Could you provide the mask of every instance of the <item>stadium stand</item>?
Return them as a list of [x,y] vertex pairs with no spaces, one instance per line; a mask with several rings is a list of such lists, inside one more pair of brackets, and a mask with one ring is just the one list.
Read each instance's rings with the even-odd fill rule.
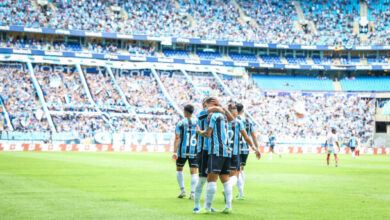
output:
[[337,45],[341,44],[348,45],[346,44],[352,45],[359,44],[359,37],[353,34],[353,24],[360,16],[360,7],[358,1],[337,0],[333,1],[323,1],[318,0],[314,1],[301,1],[301,6],[306,18],[311,21],[313,21],[316,27],[316,31],[312,30],[312,44],[319,45]]
[[0,77],[2,91],[1,94],[5,107],[9,115],[13,129],[16,131],[48,131],[50,130],[41,105],[37,98],[37,95],[32,83],[28,71],[12,65],[3,65],[0,69]]
[[[267,133],[272,130],[280,136],[309,139],[324,136],[326,132],[331,127],[337,127],[342,137],[348,137],[354,129],[359,128],[358,133],[363,134],[365,140],[371,137],[373,130],[374,123],[375,103],[375,99],[365,99],[354,96],[341,96],[333,95],[327,96],[323,94],[311,95],[306,95],[298,93],[283,93],[282,95],[270,94],[265,95],[255,86],[257,77],[253,77],[254,82],[247,82],[242,79],[224,80],[225,83],[239,101],[243,102],[247,109],[261,129],[258,131],[263,138],[267,137]],[[300,104],[305,105],[305,117],[301,119],[296,116],[294,108]],[[309,80],[314,81],[315,79]]]
[[[176,58],[218,60],[275,64],[304,64],[334,64],[349,65],[381,64],[388,63],[388,51],[358,51],[337,53],[337,48],[320,50],[307,48],[296,53],[293,48],[277,47],[278,43],[317,45],[327,44],[344,46],[390,44],[389,31],[389,0],[359,1],[336,0],[332,1],[300,1],[304,17],[315,26],[301,27],[295,1],[259,0],[215,0],[139,1],[57,0],[51,1],[55,8],[36,6],[32,7],[34,1],[6,0],[0,3],[0,24],[4,26],[13,25],[39,28],[46,27],[64,30],[84,30],[117,33],[142,34],[149,35],[145,40],[111,39],[107,37],[50,35],[12,32],[2,29],[0,47],[27,50],[34,49],[55,52],[97,53],[107,55],[128,55]],[[263,137],[270,129],[288,137],[317,138],[324,136],[324,132],[334,125],[329,121],[337,121],[342,134],[346,136],[355,128],[367,138],[373,133],[374,122],[375,100],[371,98],[360,98],[354,95],[334,95],[336,82],[328,78],[314,75],[325,75],[319,70],[311,76],[295,76],[295,66],[280,71],[287,76],[267,74],[269,65],[260,66],[263,75],[252,74],[247,78],[218,73],[216,64],[204,72],[196,70],[199,64],[178,70],[176,63],[172,64],[174,70],[160,70],[157,61],[153,64],[156,70],[143,67],[128,67],[134,63],[126,62],[127,68],[112,69],[113,76],[108,70],[115,61],[105,66],[92,66],[70,67],[67,72],[58,68],[41,69],[39,64],[34,64],[35,75],[38,82],[33,81],[25,64],[0,64],[1,101],[0,130],[15,131],[10,137],[21,138],[24,132],[37,132],[38,137],[45,139],[49,130],[53,131],[50,117],[54,121],[55,131],[64,133],[64,137],[71,138],[77,133],[86,135],[98,132],[172,132],[181,113],[174,107],[181,109],[186,103],[196,103],[195,107],[199,111],[202,98],[209,95],[218,96],[224,105],[232,101],[242,101],[260,128],[259,132]],[[343,91],[390,91],[390,77],[366,77],[360,76],[339,80]],[[256,48],[246,48],[245,44],[234,44],[220,47],[215,43],[204,45],[155,41],[149,36],[169,37],[186,37],[215,40],[252,41],[260,43],[274,43],[276,47],[264,49],[261,45]],[[374,31],[369,31],[366,41],[360,34],[353,34],[353,25],[360,19],[360,3],[367,3],[369,10],[368,18],[372,23]],[[307,117],[299,120],[294,113],[294,106],[301,103],[306,107]],[[215,76],[219,76],[227,87],[222,86]],[[320,94],[305,95],[307,91],[316,91]],[[338,69],[329,67],[333,77]],[[43,56],[41,51],[27,54]],[[41,95],[36,94],[38,89],[42,89],[44,102]],[[340,70],[339,76],[349,75]],[[180,67],[191,62],[182,61]],[[74,56],[81,59],[90,56]],[[111,57],[98,55],[107,59]]]
[[262,55],[260,56],[262,60],[266,63],[282,63],[282,62],[279,56],[272,56]]
[[199,57],[199,58],[203,59],[214,60],[221,60],[225,59],[220,53],[216,52],[206,52],[198,51],[197,54]]
[[258,60],[257,56],[256,56],[252,54],[244,54],[230,53],[229,56],[235,61],[243,61],[254,62],[258,62]]
[[383,91],[390,91],[390,77],[354,77],[351,79],[341,79],[340,82],[342,87],[344,91],[378,91],[376,92]]
[[254,82],[262,89],[281,90],[301,90],[324,91],[334,91],[334,87],[332,81],[328,79],[319,79],[315,77],[291,76],[272,76],[258,75],[254,75],[253,78]]
[[163,50],[163,54],[164,53],[166,57],[181,58],[190,58],[190,56],[188,52],[189,51],[181,50]]
[[[7,0],[0,3],[1,25],[16,25],[30,27],[45,27],[61,29],[84,30],[138,34],[143,34],[157,36],[170,36],[191,37],[207,39],[221,39],[254,41],[264,43],[277,43],[319,45],[329,44],[334,45],[382,45],[390,43],[388,19],[390,15],[388,0],[378,0],[366,2],[368,9],[368,21],[375,21],[374,31],[369,31],[366,40],[361,40],[359,34],[353,34],[353,25],[360,17],[360,8],[359,1],[336,0],[332,1],[300,1],[300,5],[306,20],[315,24],[315,30],[308,25],[303,28],[299,28],[294,25],[294,21],[298,21],[297,9],[292,0],[285,1],[269,0],[253,1],[237,0],[238,5],[247,17],[254,20],[256,24],[245,22],[233,0],[218,0],[214,1],[200,0],[180,0],[178,8],[173,1],[140,1],[134,0],[102,1],[94,0],[78,1],[74,0],[64,1],[53,1],[54,8],[37,6],[32,7],[32,1]],[[191,15],[192,20],[185,15]]]

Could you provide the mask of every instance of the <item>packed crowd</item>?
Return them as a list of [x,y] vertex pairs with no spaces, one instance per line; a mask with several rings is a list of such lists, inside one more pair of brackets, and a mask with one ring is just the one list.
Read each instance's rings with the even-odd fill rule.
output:
[[49,110],[55,110],[59,111],[64,110],[68,110],[87,111],[90,103],[88,101],[87,96],[83,88],[79,75],[76,70],[67,72],[55,71],[50,71],[36,70],[35,74],[44,95]]
[[111,131],[109,124],[110,124],[108,120],[104,120],[101,116],[86,116],[81,114],[73,113],[66,113],[64,114],[52,116],[53,121],[56,126],[57,132],[76,132],[82,134],[91,134],[94,132],[102,132],[107,131],[105,132]]
[[[389,27],[390,9],[388,0],[380,1],[368,1],[369,21],[375,21],[373,31],[368,31],[368,41],[362,39],[357,35],[353,35],[353,26],[360,18],[360,8],[359,1],[349,1],[345,0],[325,1],[320,0],[310,1],[305,0],[300,3],[306,21],[299,20],[293,1],[263,0],[258,1],[252,0],[247,1],[241,0],[236,1],[243,12],[242,14],[232,0],[180,0],[178,5],[171,1],[110,0],[106,1],[90,0],[57,0],[52,3],[55,9],[47,6],[39,6],[33,7],[32,1],[5,0],[0,3],[0,25],[18,25],[32,27],[47,27],[61,29],[70,29],[141,34],[156,36],[169,36],[192,37],[207,39],[244,40],[271,43],[326,44],[334,45],[371,44],[386,44],[390,43]],[[107,50],[115,50],[114,45]],[[309,22],[313,22],[315,27],[311,26]],[[98,45],[96,50],[100,50]],[[248,18],[254,22],[248,21]]]
[[[354,96],[348,97],[344,95],[326,96],[304,96],[299,93],[284,96],[272,95],[267,96],[260,90],[250,82],[240,79],[235,80],[224,80],[238,101],[243,102],[249,112],[253,117],[260,127],[259,132],[262,137],[266,136],[269,131],[274,131],[275,134],[281,137],[299,138],[306,139],[314,139],[326,136],[326,134],[332,127],[336,127],[341,137],[348,138],[353,132],[353,134],[362,136],[364,140],[370,139],[374,131],[375,99],[365,99]],[[297,117],[296,112],[303,113],[305,117],[301,118]]]
[[[177,118],[176,112],[167,100],[153,76],[147,71],[141,70],[134,73],[128,73],[116,74],[116,81],[123,92],[130,106],[134,107],[136,112],[147,129],[153,128],[153,132],[159,128],[163,128],[161,131],[173,131],[175,122]],[[170,123],[164,124],[159,120],[162,120]]]
[[201,104],[201,97],[194,87],[187,80],[184,75],[180,74],[180,72],[175,72],[171,74],[166,74],[160,73],[160,78],[168,93],[175,101],[179,108],[182,109],[186,104],[190,103],[194,103],[195,107],[195,108],[199,109],[201,107],[200,102]]
[[1,65],[0,70],[0,93],[6,109],[9,115],[12,126],[15,131],[50,131],[45,114],[39,101],[31,80],[31,77],[25,67],[9,65]]
[[375,27],[375,31],[371,32],[369,32],[368,36],[371,41],[375,44],[382,45],[389,45],[390,43],[390,23],[389,25],[390,17],[390,0],[372,0],[374,1],[369,1],[368,7],[369,13],[369,19],[370,21],[374,21]]
[[256,21],[260,28],[252,28],[255,30],[257,38],[260,42],[265,43],[279,43],[277,42],[290,43],[305,44],[309,41],[303,31],[297,31],[294,25],[292,18],[296,18],[297,16],[296,12],[292,3],[292,1],[286,1],[288,2],[273,0],[250,0],[248,1],[241,0],[237,1],[244,12],[246,16],[250,17]]
[[153,46],[138,46],[129,41],[122,41],[123,44],[127,44],[122,47],[119,43],[111,41],[87,40],[87,42],[83,45],[79,43],[72,42],[55,41],[51,44],[51,40],[42,40],[38,37],[32,39],[31,36],[10,36],[7,40],[0,41],[0,47],[4,48],[25,49],[32,49],[48,51],[52,51],[85,52],[103,54],[120,54],[125,55],[148,56],[156,56],[159,54],[156,54]]
[[88,86],[93,99],[94,99],[96,104],[98,105],[100,109],[105,110],[111,109],[120,112],[126,112],[126,107],[117,90],[114,85],[114,83],[108,73],[86,73],[85,75]]
[[[249,80],[244,77],[225,78],[220,75],[227,88],[233,93],[233,97],[226,91],[210,73],[195,72],[187,71],[191,84],[181,72],[177,71],[156,71],[160,77],[162,84],[180,109],[187,103],[194,103],[197,112],[201,109],[201,100],[206,96],[218,96],[224,105],[232,101],[242,102],[259,127],[258,132],[261,137],[265,137],[270,130],[274,131],[276,135],[296,139],[314,139],[324,137],[331,127],[337,127],[340,134],[346,138],[352,133],[361,135],[366,140],[370,138],[374,129],[375,100],[343,95],[327,96],[306,96],[296,93],[283,96],[273,95],[266,95]],[[123,72],[113,69],[115,82],[108,74],[100,73],[85,73],[87,83],[93,100],[99,107],[91,105],[77,71],[43,71],[41,67],[36,69],[35,74],[49,108],[56,129],[60,132],[72,132],[87,133],[101,131],[125,132],[130,131],[173,132],[174,128],[179,116],[170,104],[157,82],[150,72],[143,70],[135,70],[128,72]],[[13,127],[16,131],[49,131],[50,129],[28,72],[22,65],[17,66],[3,65],[0,69],[1,97],[8,113]],[[126,106],[116,87],[116,82],[126,98],[130,106]],[[140,124],[129,108],[134,108],[140,120]],[[1,114],[1,126],[6,128],[4,114]],[[299,118],[295,113],[299,112],[304,114],[304,118]]]
[[328,1],[317,0],[313,1],[301,1],[301,7],[307,20],[314,22],[316,30],[311,30],[312,40],[312,44],[317,45],[355,45],[359,44],[359,37],[357,34],[353,35],[353,24],[360,18],[360,14],[358,12],[359,3],[356,1],[342,0]]

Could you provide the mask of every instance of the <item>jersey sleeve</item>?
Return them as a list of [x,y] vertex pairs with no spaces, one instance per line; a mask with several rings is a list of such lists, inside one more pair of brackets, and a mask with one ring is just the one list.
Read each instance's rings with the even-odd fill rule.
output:
[[182,125],[182,121],[181,121],[177,124],[175,134],[180,134],[180,129]]
[[[252,132],[256,132],[255,129],[255,127],[253,121],[250,121],[250,131]],[[249,133],[248,135],[250,135]]]
[[209,125],[208,126],[209,128],[213,128],[215,124],[216,120],[218,116],[217,114],[213,114],[210,119]]
[[237,121],[239,126],[239,131],[245,130],[245,127],[243,122],[241,121],[243,120],[239,120]]

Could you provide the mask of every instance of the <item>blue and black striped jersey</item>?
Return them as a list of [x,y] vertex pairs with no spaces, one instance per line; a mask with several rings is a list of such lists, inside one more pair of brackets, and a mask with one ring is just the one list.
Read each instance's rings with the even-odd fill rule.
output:
[[178,145],[177,153],[178,157],[185,158],[190,158],[192,159],[196,157],[197,151],[197,137],[196,130],[197,120],[192,118],[191,119],[187,118],[185,118],[178,122],[178,123],[176,127],[176,134],[180,135],[179,147]]
[[239,155],[241,154],[241,150],[239,144],[241,136],[240,131],[244,130],[245,129],[243,124],[241,120],[237,120],[237,118],[232,121],[228,123],[228,144],[230,148],[232,151],[232,155]]
[[[237,119],[241,121],[242,122],[247,133],[250,138],[252,132],[255,132],[254,125],[253,121],[247,118],[245,118],[241,116],[237,116]],[[241,151],[241,154],[249,154],[249,147],[243,138],[241,134],[240,133],[240,138],[239,143]]]
[[227,126],[228,124],[226,116],[224,114],[217,112],[216,112],[211,115],[208,127],[213,129],[212,135],[210,136],[209,141],[209,154],[215,154],[216,156],[227,157],[231,157],[231,151],[227,143]]
[[275,136],[274,135],[270,135],[268,138],[269,140],[269,144],[270,146],[274,146],[275,144]]
[[351,147],[356,147],[357,145],[357,138],[355,137],[351,137],[349,145]]
[[[208,117],[207,110],[202,110],[198,115],[198,125],[200,129],[201,130],[205,130],[207,129],[208,121]],[[208,138],[206,137],[202,137],[200,134],[198,137],[198,147],[199,151],[204,150],[208,151]]]

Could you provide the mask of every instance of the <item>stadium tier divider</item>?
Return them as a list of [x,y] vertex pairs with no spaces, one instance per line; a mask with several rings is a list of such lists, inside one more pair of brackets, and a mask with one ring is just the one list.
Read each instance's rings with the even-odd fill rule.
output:
[[180,68],[180,70],[186,78],[189,83],[193,86],[196,92],[200,95],[202,95],[202,92],[201,94],[200,90],[195,84],[184,69],[182,68]]
[[0,93],[0,103],[2,107],[5,118],[7,122],[7,127],[12,131],[14,131],[14,129],[12,125],[11,120],[10,120],[8,112],[4,104],[3,99]]
[[56,129],[51,116],[47,107],[47,105],[41,88],[37,79],[36,78],[31,62],[27,61],[26,64],[32,80],[34,86],[37,92],[38,96],[39,99],[44,111],[51,130],[52,132],[56,132]]
[[157,82],[160,88],[165,96],[176,111],[183,117],[184,117],[184,114],[177,105],[177,103],[173,101],[172,97],[170,96],[165,87],[162,83],[161,80],[156,71],[154,68],[151,68],[151,71]]
[[[101,116],[104,114],[100,109],[99,107],[95,102],[91,94],[87,83],[86,80],[85,76],[80,65],[81,64],[75,64],[76,68],[85,91],[86,91],[87,96],[90,102],[94,105],[96,110]],[[107,122],[110,128],[112,129],[112,125],[111,121],[107,121],[107,118],[112,119],[109,117],[102,117],[103,120]]]
[[[217,81],[229,95],[234,101],[238,101],[237,100],[233,94],[223,82],[220,78],[216,73],[217,72],[211,71],[212,75],[214,76]],[[257,120],[256,120],[252,117],[250,113],[245,110],[244,110],[246,115],[254,122],[255,122],[258,127],[261,127]]]
[[111,67],[110,67],[107,65],[105,65],[106,69],[112,80],[122,100],[125,104],[127,109],[135,118],[138,124],[138,126],[145,130],[146,130],[146,128],[141,121],[138,116],[138,115],[135,110],[128,102],[123,92],[117,83],[115,77],[112,72]]

